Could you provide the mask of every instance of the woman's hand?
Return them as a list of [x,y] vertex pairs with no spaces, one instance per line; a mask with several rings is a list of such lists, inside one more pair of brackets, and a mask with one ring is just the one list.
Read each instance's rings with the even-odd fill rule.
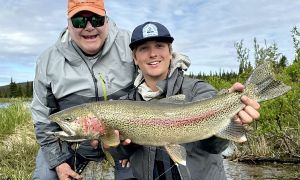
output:
[[[260,108],[260,104],[256,101],[251,99],[246,96],[242,96],[241,99],[241,100],[246,106],[240,111],[237,114],[235,121],[241,124],[249,124],[253,122],[255,120],[259,118],[260,114],[257,110]],[[229,90],[229,92],[241,92],[246,88],[240,83],[235,83]]]

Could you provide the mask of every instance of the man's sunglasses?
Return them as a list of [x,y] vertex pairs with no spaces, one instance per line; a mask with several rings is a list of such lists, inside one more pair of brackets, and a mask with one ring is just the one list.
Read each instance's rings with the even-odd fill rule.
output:
[[100,27],[104,25],[105,21],[105,16],[95,15],[87,17],[83,16],[75,16],[71,18],[71,22],[72,22],[74,28],[85,28],[87,24],[88,20],[90,22],[93,27]]

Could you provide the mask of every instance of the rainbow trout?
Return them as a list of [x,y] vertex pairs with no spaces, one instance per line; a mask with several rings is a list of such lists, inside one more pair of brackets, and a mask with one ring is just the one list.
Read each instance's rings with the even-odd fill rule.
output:
[[271,67],[270,63],[265,63],[255,69],[245,84],[245,89],[242,93],[238,92],[229,93],[224,91],[212,98],[195,102],[184,102],[184,95],[179,95],[156,101],[134,101],[122,100],[97,102],[80,105],[61,111],[50,116],[49,119],[59,124],[63,131],[49,133],[67,141],[81,141],[91,139],[99,139],[104,143],[113,146],[118,145],[120,140],[112,133],[116,128],[124,138],[128,139],[137,144],[155,146],[164,146],[172,159],[177,163],[185,165],[186,153],[184,147],[179,144],[192,142],[208,138],[214,135],[223,138],[238,142],[242,142],[246,141],[244,126],[234,122],[233,117],[246,106],[239,100],[243,94],[259,102],[271,99],[282,95],[291,89],[290,87],[275,79]]

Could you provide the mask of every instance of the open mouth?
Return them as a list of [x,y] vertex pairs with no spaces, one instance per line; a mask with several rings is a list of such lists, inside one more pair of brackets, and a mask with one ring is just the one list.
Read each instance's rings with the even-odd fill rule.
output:
[[98,36],[96,35],[83,35],[83,38],[88,40],[93,39],[94,39]]
[[160,61],[156,61],[148,63],[148,65],[154,66],[159,64],[160,63],[162,62]]

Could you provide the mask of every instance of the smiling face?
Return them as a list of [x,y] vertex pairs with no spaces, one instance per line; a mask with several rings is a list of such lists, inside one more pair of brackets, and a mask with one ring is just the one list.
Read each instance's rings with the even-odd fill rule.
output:
[[[102,47],[107,37],[108,31],[108,24],[106,19],[105,22],[103,26],[97,27],[93,27],[89,21],[88,22],[85,28],[74,28],[70,18],[69,20],[68,18],[68,29],[70,33],[70,35],[72,39],[80,48],[83,52],[89,55],[93,55],[98,53]],[[87,11],[82,11],[75,15],[86,16],[84,17],[89,17],[94,15],[94,13]]]
[[168,74],[170,62],[172,57],[171,52],[171,47],[170,43],[154,41],[146,41],[146,42],[138,46],[134,51],[134,60],[135,64],[139,67],[143,74],[146,81],[149,80],[154,80],[156,81],[166,79],[166,78]]

